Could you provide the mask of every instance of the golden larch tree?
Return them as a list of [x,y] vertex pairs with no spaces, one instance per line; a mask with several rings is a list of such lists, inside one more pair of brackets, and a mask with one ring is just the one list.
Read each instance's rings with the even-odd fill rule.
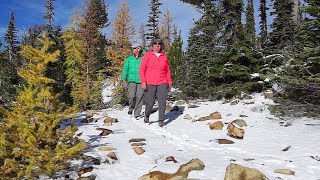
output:
[[52,88],[51,86],[54,81],[44,75],[48,62],[52,62],[56,61],[59,55],[59,51],[48,53],[49,46],[55,44],[46,37],[39,39],[42,49],[37,49],[30,46],[23,46],[20,54],[30,61],[19,70],[19,75],[25,80],[25,84],[19,92],[15,103],[11,103],[11,111],[5,111],[5,117],[3,121],[0,125],[0,163],[0,177],[7,178],[32,179],[42,174],[50,175],[57,171],[66,168],[68,162],[79,154],[85,147],[84,143],[73,138],[76,130],[72,125],[62,130],[60,127],[61,120],[65,114],[60,105],[56,100],[56,95],[52,94]]
[[107,53],[107,58],[111,61],[111,65],[107,67],[106,71],[112,74],[112,82],[117,85],[113,92],[113,93],[117,95],[121,94],[121,97],[116,97],[114,103],[120,103],[124,98],[124,87],[116,84],[120,78],[122,67],[125,60],[131,53],[131,49],[130,47],[131,43],[131,39],[135,37],[135,27],[132,21],[128,4],[126,2],[122,2],[117,13],[117,16],[113,23],[114,26],[112,30],[111,45],[107,50],[106,55]]

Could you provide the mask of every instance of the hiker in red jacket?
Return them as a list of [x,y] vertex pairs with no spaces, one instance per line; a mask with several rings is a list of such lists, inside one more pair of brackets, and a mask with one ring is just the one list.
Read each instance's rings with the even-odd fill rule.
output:
[[164,48],[164,42],[160,39],[153,39],[151,42],[151,50],[149,51],[143,56],[139,71],[141,83],[142,88],[145,90],[145,101],[146,105],[145,110],[145,115],[144,122],[149,124],[149,117],[151,113],[153,106],[155,102],[155,97],[157,97],[158,103],[159,119],[159,125],[161,128],[164,124],[164,117],[166,105],[167,93],[171,88],[172,82],[171,78],[171,74],[168,60],[167,55],[163,52]]

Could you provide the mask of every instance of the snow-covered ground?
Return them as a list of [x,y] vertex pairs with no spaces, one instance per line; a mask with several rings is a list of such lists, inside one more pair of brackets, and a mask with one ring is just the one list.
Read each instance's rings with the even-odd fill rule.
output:
[[[103,109],[93,116],[97,122],[87,123],[82,123],[79,127],[80,138],[85,140],[90,146],[84,154],[101,160],[101,165],[85,164],[79,161],[72,162],[79,169],[89,166],[93,166],[92,174],[96,174],[96,179],[129,180],[137,179],[141,176],[152,171],[158,171],[170,173],[176,172],[179,166],[194,158],[199,158],[205,165],[204,170],[190,172],[188,178],[201,179],[223,180],[227,166],[231,163],[235,163],[248,167],[257,169],[263,173],[270,179],[288,179],[315,180],[320,179],[320,120],[304,118],[288,118],[280,119],[271,115],[267,108],[269,104],[273,104],[273,100],[265,99],[261,94],[253,94],[251,100],[242,100],[236,105],[224,104],[220,101],[209,102],[197,102],[198,108],[188,108],[188,104],[179,105],[179,111],[170,112],[166,114],[167,124],[161,128],[158,123],[144,124],[143,119],[137,120],[127,115],[128,108],[118,109]],[[222,130],[210,130],[209,123],[219,120],[197,121],[188,120],[184,118],[188,113],[194,120],[217,111],[221,113],[224,126]],[[243,139],[236,139],[227,135],[227,124],[236,119],[244,119],[248,126],[243,127],[245,133]],[[138,156],[129,142],[131,138],[145,138],[143,148],[145,152]],[[109,151],[98,150],[102,147],[113,147],[118,160],[111,163],[104,163]],[[119,122],[109,126],[103,126],[103,120],[106,115],[117,118]],[[107,136],[99,136],[101,131],[95,129],[99,127],[111,129],[114,133]],[[275,173],[275,169],[288,169],[294,171],[295,175],[287,175]],[[216,139],[226,139],[234,141],[234,144],[219,144]],[[152,123],[157,121],[158,111],[149,116]],[[173,156],[178,162],[164,162],[167,156]]]

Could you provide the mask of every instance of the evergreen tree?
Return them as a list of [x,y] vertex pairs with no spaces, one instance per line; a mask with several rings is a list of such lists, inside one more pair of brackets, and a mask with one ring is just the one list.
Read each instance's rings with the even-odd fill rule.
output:
[[253,42],[254,45],[255,43],[256,36],[255,31],[255,22],[254,13],[253,0],[248,0],[246,11],[246,34],[250,41]]
[[311,82],[316,82],[320,84],[319,78],[320,76],[320,42],[319,37],[320,39],[320,30],[319,32],[320,26],[320,2],[315,0],[306,0],[307,6],[302,10],[309,15],[307,17],[303,22],[300,28],[300,33],[299,33],[301,44],[300,42],[300,46],[303,47],[302,52],[299,56],[303,64],[303,68],[300,68],[300,71],[304,72],[302,77],[306,79]]
[[266,4],[266,0],[260,0],[260,4],[259,8],[260,12],[260,15],[259,15],[261,19],[260,22],[260,41],[261,47],[263,47],[267,41],[267,34],[268,36],[267,27],[267,10],[269,9]]
[[18,31],[15,26],[15,19],[14,12],[12,9],[10,19],[8,26],[8,28],[4,36],[4,38],[6,42],[6,49],[8,56],[8,60],[15,66],[19,65],[18,64],[17,59],[18,43],[17,38],[17,33]]
[[270,41],[271,41],[269,45],[272,51],[278,51],[281,49],[288,49],[288,51],[290,51],[295,39],[295,27],[296,27],[295,23],[292,18],[293,14],[293,4],[292,0],[276,0],[274,1],[273,2],[273,6],[275,11],[271,12],[271,15],[275,15],[275,17],[272,24],[271,25],[272,32],[270,34]]
[[215,3],[215,1],[205,0],[205,1],[202,7],[203,15],[201,19],[195,23],[195,27],[190,30],[190,34],[188,40],[188,47],[185,54],[183,62],[183,71],[180,73],[184,73],[184,79],[182,85],[182,89],[187,96],[198,97],[203,97],[208,95],[209,84],[208,73],[209,69],[214,60],[215,53],[219,53],[215,47],[216,47],[219,25],[221,19],[218,11],[218,7]]
[[41,49],[36,49],[30,46],[24,46],[21,53],[25,58],[29,59],[29,63],[25,64],[23,68],[20,69],[19,74],[26,82],[19,94],[16,100],[17,103],[12,104],[12,111],[6,111],[6,116],[0,126],[0,163],[0,175],[5,178],[32,179],[37,177],[42,174],[52,175],[53,173],[65,168],[70,160],[77,156],[85,147],[84,143],[73,138],[76,128],[70,126],[63,130],[59,128],[60,122],[63,115],[63,111],[57,102],[49,84],[53,82],[52,79],[45,77],[44,73],[47,63],[51,61],[55,61],[59,55],[59,50],[48,54],[48,48],[54,43],[45,37],[40,40],[43,45]]
[[114,21],[114,27],[112,30],[112,35],[111,39],[112,43],[107,52],[107,58],[111,60],[111,66],[107,66],[107,70],[112,76],[112,82],[117,85],[113,92],[115,96],[113,104],[125,103],[127,98],[125,92],[124,94],[125,89],[123,86],[116,84],[119,80],[124,61],[130,55],[131,51],[130,45],[133,38],[135,34],[135,27],[132,21],[128,4],[124,2],[122,2],[117,13],[117,17]]
[[47,20],[46,28],[48,33],[49,34],[53,33],[52,32],[54,17],[53,19],[54,13],[53,9],[54,11],[53,2],[56,0],[46,0],[45,9],[46,7],[45,13],[46,14],[42,17]]
[[150,10],[149,14],[149,18],[147,22],[146,27],[148,27],[146,35],[146,39],[149,40],[153,39],[154,38],[158,38],[159,36],[158,32],[159,30],[159,26],[158,28],[159,23],[159,19],[161,12],[159,9],[160,5],[162,5],[163,4],[158,1],[160,0],[151,0],[150,5],[149,3]]
[[221,0],[221,7],[222,5],[221,15],[224,22],[223,23],[223,30],[220,32],[224,34],[222,34],[221,39],[224,44],[228,46],[236,43],[240,41],[244,40],[244,32],[241,20],[243,8],[243,1],[241,0]]
[[181,75],[185,72],[181,71],[183,55],[182,46],[183,42],[181,36],[181,30],[179,34],[176,38],[175,38],[169,50],[168,51],[168,57],[170,65],[171,75],[172,73],[173,84],[177,86],[177,87],[182,84],[182,80],[184,76]]
[[15,86],[17,86],[21,83],[21,79],[19,78],[17,69],[20,65],[20,61],[19,60],[20,58],[18,52],[19,46],[18,48],[17,33],[18,31],[15,26],[15,22],[14,11],[11,11],[10,22],[9,20],[8,28],[4,36],[4,37],[6,44],[4,53],[2,54],[1,61],[1,71],[0,86],[1,88],[0,93],[2,97],[4,102],[10,102],[16,94]]

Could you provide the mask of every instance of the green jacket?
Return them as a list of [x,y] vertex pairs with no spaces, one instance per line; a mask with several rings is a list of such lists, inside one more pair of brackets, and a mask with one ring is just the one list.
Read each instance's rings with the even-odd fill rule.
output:
[[142,56],[138,57],[140,58],[135,58],[135,56],[134,55],[130,55],[125,61],[125,62],[123,66],[121,80],[124,80],[129,82],[140,83],[140,79],[139,72],[140,65],[142,58]]

